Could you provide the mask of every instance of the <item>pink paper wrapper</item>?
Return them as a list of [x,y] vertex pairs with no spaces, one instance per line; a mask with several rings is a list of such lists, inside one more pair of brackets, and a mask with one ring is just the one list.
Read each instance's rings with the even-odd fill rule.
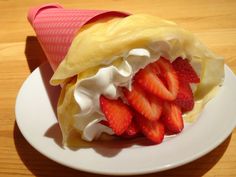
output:
[[75,36],[82,27],[86,24],[90,22],[95,21],[102,18],[110,16],[125,17],[129,15],[128,13],[106,10],[89,10],[69,9],[65,9],[58,4],[47,4],[39,7],[31,8],[28,13],[28,19],[35,31],[38,39],[44,51],[53,70],[55,71],[58,66],[65,57]]

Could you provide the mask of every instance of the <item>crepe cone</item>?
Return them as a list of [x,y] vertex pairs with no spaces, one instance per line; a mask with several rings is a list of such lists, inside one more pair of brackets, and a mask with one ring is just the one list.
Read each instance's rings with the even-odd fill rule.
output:
[[65,9],[61,6],[57,4],[49,4],[30,9],[28,13],[28,19],[35,31],[38,39],[44,51],[53,70],[55,71],[58,66],[63,59],[66,55],[73,40],[78,31],[86,24],[92,21],[98,20],[98,19],[110,16],[115,16],[124,17],[128,15],[127,13],[114,11],[102,10],[87,10],[69,9]]

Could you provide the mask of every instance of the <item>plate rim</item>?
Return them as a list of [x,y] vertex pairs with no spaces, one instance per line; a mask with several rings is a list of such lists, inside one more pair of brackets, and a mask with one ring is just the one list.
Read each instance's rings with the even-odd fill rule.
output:
[[[221,134],[221,138],[220,138],[206,150],[206,149],[201,151],[194,155],[190,158],[184,159],[180,162],[177,162],[165,167],[155,168],[150,168],[143,171],[139,169],[135,173],[134,171],[126,172],[122,172],[124,171],[114,173],[110,172],[107,172],[103,170],[95,170],[91,168],[83,168],[76,166],[72,166],[65,163],[55,158],[49,154],[46,154],[34,144],[33,144],[29,138],[25,133],[18,117],[17,111],[17,107],[19,103],[20,95],[23,91],[24,87],[29,81],[31,77],[34,77],[32,75],[39,71],[39,67],[37,67],[25,80],[20,89],[18,93],[16,98],[15,109],[15,114],[17,126],[18,126],[20,131],[29,144],[35,149],[43,155],[48,158],[60,164],[76,170],[79,170],[87,172],[96,174],[115,175],[138,175],[164,171],[170,169],[178,167],[191,162],[205,155],[214,149],[218,146],[231,134],[235,127],[236,121],[236,119],[234,119],[234,123],[230,124],[232,125],[231,127],[226,130],[229,130]],[[233,77],[236,83],[236,78],[232,70],[226,65],[225,66],[225,70],[227,70]]]

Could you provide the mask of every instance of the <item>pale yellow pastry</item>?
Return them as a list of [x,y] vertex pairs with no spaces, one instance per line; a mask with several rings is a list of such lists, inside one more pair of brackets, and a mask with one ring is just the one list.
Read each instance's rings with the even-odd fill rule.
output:
[[[101,118],[97,114],[95,109],[86,119],[86,114],[82,115],[80,106],[78,103],[82,98],[75,98],[77,93],[81,88],[87,90],[94,89],[91,93],[100,94],[95,90],[99,90],[99,84],[80,85],[81,80],[93,77],[100,69],[112,66],[127,75],[127,85],[123,79],[118,79],[119,83],[128,87],[130,80],[138,69],[142,68],[149,63],[154,61],[162,56],[172,61],[178,57],[187,58],[190,62],[200,78],[201,82],[194,86],[195,106],[192,111],[184,115],[185,120],[193,122],[202,110],[204,106],[216,93],[217,88],[222,84],[224,77],[224,61],[222,57],[217,56],[213,53],[196,38],[193,34],[178,26],[174,23],[157,17],[145,14],[139,14],[135,15],[131,15],[125,18],[116,18],[93,23],[88,25],[82,30],[75,37],[67,55],[55,72],[51,80],[52,85],[62,84],[63,86],[58,105],[58,116],[63,135],[63,141],[66,145],[69,140],[73,144],[80,141],[78,137],[81,137],[87,141],[91,141],[101,136],[101,131],[97,135],[91,128],[97,129],[96,125]],[[90,107],[98,104],[94,99]],[[105,130],[106,134],[112,134],[109,130]],[[117,90],[113,86],[111,90]],[[89,131],[86,130],[88,127]]]

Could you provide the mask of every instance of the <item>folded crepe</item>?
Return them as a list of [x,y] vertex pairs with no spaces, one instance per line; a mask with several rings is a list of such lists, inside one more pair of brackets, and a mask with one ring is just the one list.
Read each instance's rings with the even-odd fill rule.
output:
[[[79,27],[70,44],[62,61],[56,62],[55,72],[50,81],[52,85],[61,85],[62,89],[59,100],[57,109],[58,119],[62,132],[64,145],[76,144],[81,138],[85,140],[90,141],[97,139],[104,133],[114,135],[114,130],[99,122],[106,120],[106,118],[101,110],[99,100],[100,96],[104,95],[111,99],[116,99],[121,96],[119,87],[125,87],[130,90],[135,74],[141,69],[163,57],[172,62],[177,58],[187,59],[198,75],[200,79],[200,83],[191,85],[194,96],[194,108],[183,115],[185,121],[194,122],[207,102],[215,96],[217,88],[222,84],[224,77],[224,62],[223,58],[216,55],[200,42],[193,34],[178,26],[174,22],[168,21],[152,15],[145,14],[123,15],[118,15],[104,16],[84,24]],[[43,42],[39,40],[47,54],[47,50]]]

